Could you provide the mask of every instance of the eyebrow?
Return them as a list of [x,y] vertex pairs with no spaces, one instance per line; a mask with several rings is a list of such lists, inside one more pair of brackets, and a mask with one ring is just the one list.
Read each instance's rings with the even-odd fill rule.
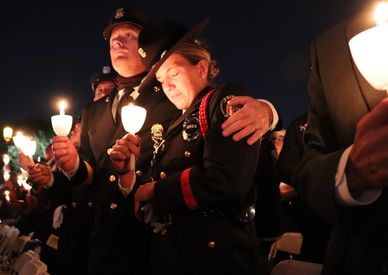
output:
[[[176,63],[173,67],[171,67],[165,71],[165,75],[166,74],[170,71],[176,67],[177,67]],[[160,78],[156,75],[155,75],[157,80],[159,81]]]

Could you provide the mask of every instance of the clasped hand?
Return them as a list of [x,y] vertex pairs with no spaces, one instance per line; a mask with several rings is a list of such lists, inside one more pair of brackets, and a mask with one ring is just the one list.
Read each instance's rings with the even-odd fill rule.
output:
[[78,155],[76,147],[74,145],[67,136],[56,136],[52,138],[52,147],[53,155],[55,159],[57,166],[67,173],[73,171],[75,167]]
[[124,172],[129,171],[129,163],[130,155],[133,154],[137,157],[141,156],[140,155],[140,137],[129,133],[122,138],[116,141],[115,144],[111,149],[110,157],[112,162],[113,167],[119,172]]
[[346,169],[346,174],[349,188],[353,195],[357,195],[367,190],[380,190],[387,187],[388,183],[388,144],[387,140],[388,130],[388,98],[386,98],[373,108],[371,112],[362,117],[357,125],[354,143],[350,153]]

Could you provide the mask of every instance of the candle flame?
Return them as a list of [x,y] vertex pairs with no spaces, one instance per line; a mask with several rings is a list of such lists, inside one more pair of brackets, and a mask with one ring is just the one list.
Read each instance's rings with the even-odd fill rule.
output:
[[60,114],[63,115],[65,114],[65,110],[67,107],[67,102],[65,100],[61,100],[58,104],[60,110]]
[[375,12],[375,19],[378,26],[380,26],[388,23],[388,3],[387,3],[383,1],[377,5]]

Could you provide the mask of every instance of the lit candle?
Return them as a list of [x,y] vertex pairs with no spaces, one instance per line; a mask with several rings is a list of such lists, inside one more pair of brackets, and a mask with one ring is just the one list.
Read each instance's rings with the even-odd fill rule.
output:
[[9,181],[10,177],[10,171],[4,171],[3,173],[3,177],[4,181]]
[[4,165],[8,165],[10,161],[10,158],[8,154],[4,154],[3,157],[3,161]]
[[[136,134],[142,127],[144,123],[146,116],[146,109],[143,108],[135,105],[131,103],[129,105],[122,107],[121,113],[121,117],[124,129],[128,132],[132,134]],[[130,170],[133,171],[135,170],[135,158],[134,154],[130,154]]]
[[23,178],[23,174],[22,176],[21,174],[17,176],[17,184],[21,187],[23,184],[23,180],[24,182]]
[[388,91],[388,25],[387,21],[388,17],[388,3],[382,2],[376,7],[375,14],[375,18],[377,25],[358,34],[349,41],[349,46],[354,61],[358,69],[363,76],[375,89]]
[[13,129],[11,127],[7,126],[3,128],[3,137],[7,143],[8,142],[12,139],[13,132]]
[[33,155],[35,154],[36,150],[36,141],[32,140],[31,137],[23,136],[25,135],[21,132],[19,130],[13,138],[13,141],[16,147],[23,152],[23,154],[29,157],[32,162],[34,162],[33,159]]
[[9,190],[5,190],[4,192],[5,198],[9,203],[10,200],[10,191]]
[[18,131],[14,137],[13,138],[13,142],[15,146],[19,149],[23,147],[22,146],[25,140],[25,137],[21,131]]
[[65,108],[67,107],[67,103],[64,101],[60,101],[59,104],[59,115],[55,115],[51,117],[51,121],[53,129],[57,136],[67,136],[70,132],[72,125],[73,120],[72,116],[68,115],[65,114]]

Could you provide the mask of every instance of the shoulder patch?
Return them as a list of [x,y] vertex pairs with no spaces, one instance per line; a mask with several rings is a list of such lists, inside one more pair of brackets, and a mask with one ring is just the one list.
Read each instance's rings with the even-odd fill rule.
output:
[[226,95],[220,102],[220,108],[221,112],[225,118],[229,118],[232,114],[239,110],[240,108],[241,107],[237,106],[228,105],[227,102],[235,96],[233,95]]

